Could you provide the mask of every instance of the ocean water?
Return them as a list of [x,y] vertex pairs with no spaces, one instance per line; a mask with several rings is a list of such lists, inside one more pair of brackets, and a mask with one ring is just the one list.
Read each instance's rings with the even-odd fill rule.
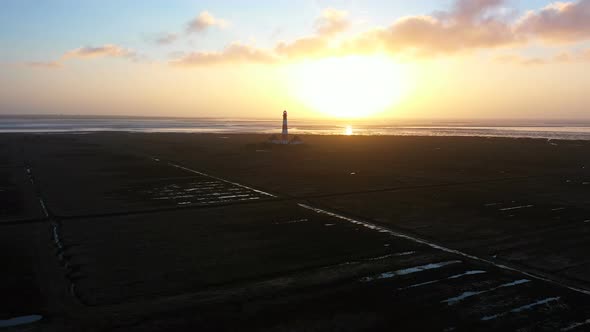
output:
[[[291,134],[300,135],[310,134],[317,135],[381,135],[404,136],[460,136],[530,138],[576,140],[590,140],[590,122],[560,121],[548,121],[542,122],[497,120],[475,121],[377,121],[373,122],[363,121],[348,122],[344,121],[310,120],[298,120],[294,119],[289,121],[289,130]],[[2,116],[0,120],[0,133],[57,133],[61,132],[78,133],[109,131],[140,132],[217,133],[247,133],[280,134],[282,122],[281,118],[274,120],[214,119],[182,118],[134,118],[76,117]]]

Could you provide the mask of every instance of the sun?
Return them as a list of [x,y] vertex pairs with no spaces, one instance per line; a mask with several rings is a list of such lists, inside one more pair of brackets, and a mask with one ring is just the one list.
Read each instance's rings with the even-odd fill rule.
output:
[[390,58],[383,56],[351,56],[313,60],[291,65],[289,78],[291,87],[296,98],[308,107],[323,114],[340,118],[363,118],[384,111],[398,103],[407,94],[410,84],[405,66],[399,64]]

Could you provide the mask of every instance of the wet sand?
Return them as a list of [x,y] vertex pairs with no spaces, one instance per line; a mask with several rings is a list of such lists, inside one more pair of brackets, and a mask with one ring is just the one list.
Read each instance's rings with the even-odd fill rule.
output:
[[74,331],[245,330],[379,330],[383,329],[464,330],[482,329],[583,330],[590,315],[590,243],[590,142],[495,138],[304,136],[304,146],[266,145],[264,135],[97,133],[93,134],[0,134],[0,233],[8,273],[3,273],[0,282],[9,286],[0,306],[0,321],[27,315],[43,315],[42,321],[19,327],[34,331]]

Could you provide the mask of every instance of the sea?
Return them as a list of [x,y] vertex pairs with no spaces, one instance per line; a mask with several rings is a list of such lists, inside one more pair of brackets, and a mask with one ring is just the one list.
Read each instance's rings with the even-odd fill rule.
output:
[[[342,120],[307,120],[289,119],[289,133],[295,135],[378,135],[401,136],[458,136],[483,137],[534,138],[552,140],[590,140],[590,121],[556,120],[538,121],[524,120],[371,120],[346,121]],[[281,134],[282,119],[225,119],[203,118],[181,118],[111,117],[65,116],[0,116],[0,133],[69,133],[114,132],[163,133],[216,133],[225,134],[240,133]]]

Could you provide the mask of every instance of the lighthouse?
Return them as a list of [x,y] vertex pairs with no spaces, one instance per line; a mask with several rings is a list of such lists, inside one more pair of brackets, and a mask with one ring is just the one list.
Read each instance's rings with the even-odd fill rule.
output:
[[286,109],[283,113],[282,135],[282,144],[288,144],[288,126],[287,117],[287,113]]
[[280,138],[276,134],[269,137],[268,139],[268,143],[272,144],[291,145],[300,145],[305,143],[297,136],[295,136],[290,140],[289,141],[288,130],[287,113],[286,109],[283,113],[283,115],[282,134]]

